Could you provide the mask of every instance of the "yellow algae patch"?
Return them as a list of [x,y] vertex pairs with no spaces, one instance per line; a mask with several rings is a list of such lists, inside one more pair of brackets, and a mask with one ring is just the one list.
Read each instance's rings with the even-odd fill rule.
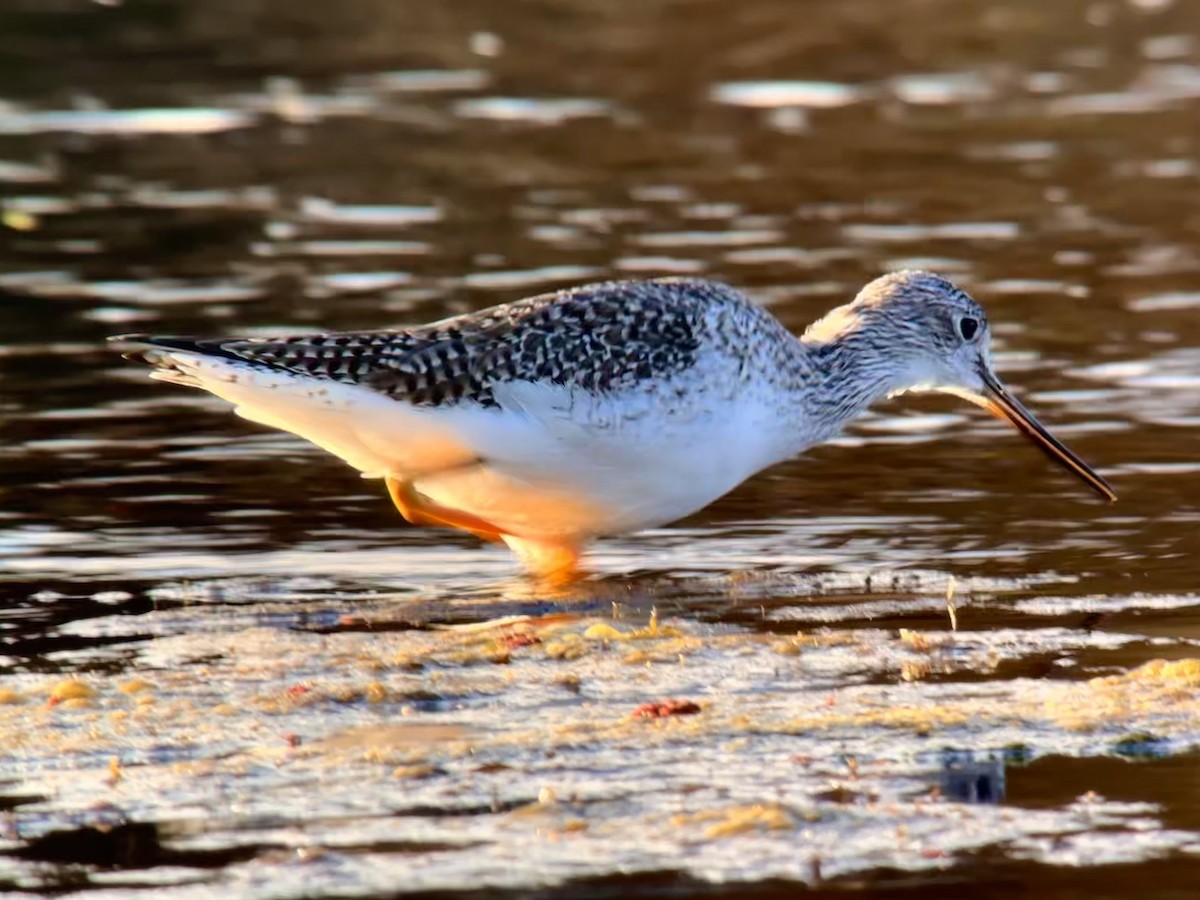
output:
[[413,651],[405,651],[392,655],[390,663],[392,667],[403,671],[418,671],[424,667],[423,654]]
[[621,660],[627,664],[638,664],[659,662],[664,663],[685,663],[687,654],[703,649],[708,642],[699,638],[681,636],[650,645],[639,646],[631,649]]
[[39,226],[39,221],[36,216],[26,211],[15,209],[5,209],[0,216],[0,222],[12,230],[26,232],[36,230]]
[[1163,692],[1177,693],[1182,689],[1200,686],[1200,660],[1186,659],[1174,661],[1152,660],[1126,673],[1091,680],[1087,685],[1097,693],[1132,692],[1153,695]]
[[805,634],[798,634],[792,639],[800,646],[823,647],[855,646],[863,645],[862,637],[852,632],[825,630]]
[[780,655],[787,656],[797,656],[801,655],[803,641],[796,636],[789,638],[772,642],[771,647],[774,652]]
[[901,628],[899,632],[900,641],[915,652],[927,654],[953,641],[944,635],[931,635],[904,628]]
[[392,699],[392,693],[384,683],[374,680],[362,685],[357,684],[336,686],[327,692],[305,687],[303,691],[294,688],[288,691],[288,696],[296,706],[307,706],[327,700],[346,704],[364,701],[375,705]]
[[789,813],[780,807],[774,806],[755,805],[729,811],[725,820],[714,824],[705,829],[704,838],[714,840],[734,836],[752,831],[773,830],[789,830],[795,826]]
[[385,686],[381,683],[377,681],[372,681],[366,687],[364,691],[365,700],[370,703],[378,703],[386,701],[389,695]]
[[932,665],[928,660],[923,659],[919,660],[908,660],[901,662],[900,673],[902,680],[909,682],[919,681],[932,674]]
[[596,623],[588,627],[584,632],[584,638],[588,640],[619,641],[641,640],[661,638],[676,638],[682,636],[682,631],[672,626],[660,625],[656,610],[651,614],[647,627],[624,631],[604,622]]
[[579,635],[571,634],[565,634],[561,639],[548,642],[544,645],[546,655],[552,659],[557,659],[567,661],[578,659],[586,655],[590,651]]
[[96,695],[96,690],[82,680],[76,679],[69,679],[58,683],[51,689],[49,699],[52,704],[63,703],[67,701],[88,700]]
[[324,751],[367,751],[375,749],[418,748],[469,738],[472,733],[464,727],[450,724],[406,724],[370,725],[353,728],[310,745],[310,749]]
[[964,709],[939,705],[926,707],[910,706],[895,706],[866,709],[850,713],[830,712],[793,719],[787,723],[789,728],[799,731],[830,730],[844,728],[879,727],[897,729],[910,729],[919,734],[928,734],[936,729],[961,725],[983,716],[979,711],[969,714]]
[[[424,661],[459,666],[468,666],[482,663],[507,664],[511,662],[513,652],[535,645],[546,644],[553,659],[571,655],[559,641],[547,642],[549,636],[562,631],[579,616],[571,614],[531,618],[522,616],[510,617],[465,625],[443,626],[435,633],[436,646],[425,650]],[[403,661],[411,667],[419,668],[421,660],[416,654],[408,654]],[[579,641],[578,635],[565,634],[564,638]]]
[[1069,689],[1052,694],[1044,701],[1044,713],[1058,726],[1068,731],[1085,733],[1131,717],[1137,714],[1138,703],[1129,689],[1128,673],[1111,678],[1095,679],[1077,689]]
[[1126,677],[1133,680],[1161,683],[1165,685],[1174,685],[1192,687],[1200,687],[1200,659],[1183,659],[1173,661],[1153,660],[1129,672]]
[[427,659],[431,662],[437,662],[445,665],[462,666],[469,666],[487,663],[494,664],[505,664],[511,660],[511,652],[509,647],[493,636],[489,636],[482,640],[477,638],[443,650],[429,653]]
[[584,638],[591,640],[624,640],[628,639],[629,635],[606,623],[597,623],[588,627],[584,633]]
[[1195,687],[1200,686],[1200,660],[1186,659],[1170,661],[1155,659],[1127,672],[1093,679],[1087,683],[1089,687],[1100,691],[1111,688],[1136,688]]
[[589,652],[590,645],[646,641],[662,641],[665,646],[661,649],[656,648],[654,657],[640,655],[649,651],[631,650],[626,662],[639,663],[650,661],[666,661],[679,655],[680,650],[691,649],[700,645],[698,639],[686,638],[679,628],[661,625],[656,614],[652,614],[646,627],[624,630],[608,622],[594,622],[579,633],[562,633],[544,644],[546,655],[553,659],[568,660],[578,659]]
[[1158,723],[1154,727],[1179,728],[1185,721],[1200,722],[1200,660],[1185,659],[1172,661],[1153,660],[1125,673],[1093,679],[1078,687],[1056,693],[1045,700],[1042,712],[1059,726],[1072,731],[1085,732],[1110,726],[1117,722],[1129,723],[1133,728],[1142,728],[1150,718],[1167,716],[1171,723]]
[[790,830],[795,827],[795,820],[790,811],[778,804],[766,803],[707,810],[690,814],[679,814],[672,817],[670,821],[674,825],[681,827],[707,824],[703,833],[704,839],[713,840],[731,837],[751,832]]

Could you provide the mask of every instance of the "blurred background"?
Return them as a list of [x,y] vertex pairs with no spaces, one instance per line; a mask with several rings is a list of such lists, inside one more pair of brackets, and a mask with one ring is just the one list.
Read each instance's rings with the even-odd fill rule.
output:
[[[102,345],[106,335],[134,331],[212,335],[382,328],[417,323],[591,280],[683,274],[720,278],[743,289],[798,330],[885,270],[931,268],[966,287],[989,309],[1000,371],[1049,427],[1112,480],[1121,502],[1107,508],[1000,424],[953,398],[904,398],[882,405],[840,440],[765,474],[679,526],[603,542],[595,559],[601,575],[684,579],[673,608],[687,618],[789,633],[814,627],[945,627],[944,578],[972,579],[982,600],[973,627],[1019,629],[1006,677],[1093,678],[1163,655],[1186,656],[1200,635],[1195,558],[1200,546],[1200,251],[1200,5],[1179,0],[645,0],[5,0],[0,6],[0,576],[7,673],[86,671],[135,665],[155,628],[195,634],[217,627],[205,616],[161,626],[150,612],[201,601],[229,616],[246,604],[280,628],[412,597],[439,600],[490,590],[514,571],[506,553],[462,535],[405,526],[378,487],[302,441],[237,420],[213,398],[153,383]],[[768,572],[749,612],[726,588]],[[821,585],[847,589],[844,605],[806,605]],[[1126,797],[1150,796],[1146,767],[1132,776]],[[1153,796],[1165,803],[1181,775],[1167,773]],[[879,599],[880,570],[896,590]],[[1064,650],[1062,628],[1083,642]],[[1104,630],[1137,636],[1105,643]]]

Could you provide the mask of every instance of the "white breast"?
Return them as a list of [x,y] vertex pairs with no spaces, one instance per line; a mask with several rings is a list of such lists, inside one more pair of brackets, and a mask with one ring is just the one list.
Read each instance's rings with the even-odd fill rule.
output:
[[639,530],[668,523],[701,509],[761,469],[789,455],[774,396],[748,394],[718,380],[706,384],[661,383],[615,397],[598,396],[576,389],[541,383],[515,382],[496,388],[500,409],[464,409],[454,416],[456,430],[468,445],[484,448],[484,465],[418,481],[418,489],[440,503],[469,511],[515,535],[582,537]]

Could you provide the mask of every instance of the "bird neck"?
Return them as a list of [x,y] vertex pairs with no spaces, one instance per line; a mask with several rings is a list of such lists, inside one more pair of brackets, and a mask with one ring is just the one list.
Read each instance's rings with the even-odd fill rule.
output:
[[863,327],[848,307],[841,307],[811,326],[800,340],[815,377],[814,389],[805,391],[804,411],[812,434],[817,442],[836,436],[846,424],[859,416],[877,401],[908,386],[908,365],[905,359],[873,338],[877,330]]

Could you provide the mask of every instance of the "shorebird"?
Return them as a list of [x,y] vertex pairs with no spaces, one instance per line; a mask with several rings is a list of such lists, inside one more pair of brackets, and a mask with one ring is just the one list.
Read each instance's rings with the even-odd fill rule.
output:
[[342,458],[368,478],[382,478],[400,513],[411,523],[447,526],[507,544],[533,573],[559,580],[575,572],[583,547],[595,537],[658,527],[699,510],[755,474],[833,436],[880,398],[910,391],[941,391],[962,397],[1005,419],[1106,501],[1117,499],[1108,482],[1047,431],[1004,386],[992,367],[988,321],[979,303],[949,281],[929,272],[907,271],[882,276],[796,337],[769,313],[726,284],[687,278],[609,282],[571,288],[412,328],[257,339],[202,339],[140,335],[113,337],[129,358],[140,357],[153,366],[152,378],[209,390],[249,420],[291,432]]

